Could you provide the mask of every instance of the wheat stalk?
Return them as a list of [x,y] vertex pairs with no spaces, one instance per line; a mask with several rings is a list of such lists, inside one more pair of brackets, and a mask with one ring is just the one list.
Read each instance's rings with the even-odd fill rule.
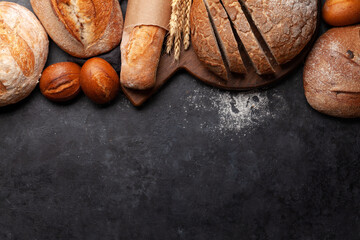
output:
[[176,30],[178,27],[178,14],[179,8],[178,10],[180,0],[172,0],[172,6],[171,4],[172,10],[172,12],[170,20],[169,29],[169,35],[167,39],[167,44],[166,51],[169,55],[173,46],[175,36]]
[[190,12],[192,0],[172,0],[172,12],[170,22],[170,27],[166,45],[166,51],[169,55],[173,49],[174,55],[175,60],[179,60],[181,51],[181,42],[183,39],[183,44],[186,51],[190,45]]
[[185,19],[185,24],[183,30],[184,28],[184,38],[183,42],[185,50],[187,50],[189,48],[190,44],[190,19],[191,1],[193,0],[186,0],[186,4]]

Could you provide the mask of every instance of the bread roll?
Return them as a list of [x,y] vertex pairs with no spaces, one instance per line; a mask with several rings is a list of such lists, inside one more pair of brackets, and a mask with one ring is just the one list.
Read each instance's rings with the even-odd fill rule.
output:
[[327,0],[324,5],[323,7],[322,14],[324,20],[329,24],[335,26],[344,26],[353,24],[358,23],[360,22],[360,1],[358,0]]
[[200,61],[203,62],[208,69],[223,79],[228,80],[228,72],[223,61],[221,54],[209,17],[203,0],[194,0],[191,9],[190,19],[191,27],[191,38],[193,47]]
[[337,117],[350,118],[360,117],[360,25],[342,28],[334,28],[325,33],[316,43],[306,62],[304,72],[304,87],[307,100],[313,108],[325,114]]
[[118,0],[30,0],[32,6],[34,11],[50,36],[58,46],[71,55],[80,58],[87,58],[107,52],[119,45],[121,39],[123,27],[123,18]]
[[40,23],[33,14],[26,8],[14,3],[2,1],[0,3],[0,53],[0,106],[3,106],[16,103],[28,96],[33,90],[37,84],[48,56],[48,40],[47,35]]
[[157,26],[151,26],[141,25],[133,28],[130,35],[124,33],[124,38],[121,47],[122,64],[121,71],[121,84],[128,88],[140,90],[145,90],[154,87],[156,82],[157,70],[161,54],[163,42],[166,34],[166,30]]
[[220,46],[223,50],[225,56],[225,60],[227,61],[229,68],[230,72],[241,73],[247,73],[242,59],[239,51],[239,47],[237,42],[233,34],[231,24],[228,17],[226,12],[221,4],[220,0],[204,0],[205,3],[212,17],[213,22],[215,27],[214,31],[219,35],[219,42]]
[[271,51],[278,64],[284,64],[290,61],[301,52],[310,40],[316,29],[317,15],[317,9],[318,1],[314,0],[261,0],[240,0],[244,3],[254,22]]
[[227,0],[223,0],[224,6],[230,18],[233,23],[237,33],[244,47],[247,52],[252,64],[256,71],[259,75],[268,74],[272,74],[276,72],[271,65],[264,52],[260,44],[256,38],[246,17],[242,10],[241,6],[238,1]]
[[87,60],[81,69],[80,78],[80,84],[81,88],[87,97],[97,104],[104,104],[108,103],[114,99],[118,94],[120,86],[120,83],[118,75],[114,68],[104,59],[95,57],[91,59]]

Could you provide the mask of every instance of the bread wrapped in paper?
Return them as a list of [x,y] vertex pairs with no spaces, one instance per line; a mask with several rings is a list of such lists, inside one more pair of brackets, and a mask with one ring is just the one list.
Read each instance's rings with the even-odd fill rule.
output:
[[145,90],[154,87],[156,80],[157,70],[161,54],[163,42],[168,29],[171,12],[171,0],[129,0],[128,3],[124,29],[123,38],[121,45],[121,72],[120,76],[121,84],[128,88],[140,90]]

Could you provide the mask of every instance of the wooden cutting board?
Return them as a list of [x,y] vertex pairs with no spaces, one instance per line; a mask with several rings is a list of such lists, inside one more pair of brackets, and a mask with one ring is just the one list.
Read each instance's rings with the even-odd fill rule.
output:
[[317,38],[320,26],[320,14],[321,4],[319,0],[318,12],[317,27],[312,38],[302,52],[293,60],[286,64],[275,67],[276,72],[274,75],[268,76],[261,76],[256,73],[255,70],[251,70],[245,75],[234,75],[227,81],[223,80],[212,73],[201,63],[192,47],[191,47],[186,51],[182,51],[180,61],[175,62],[172,55],[163,54],[160,60],[157,76],[157,81],[155,86],[153,89],[145,91],[141,91],[129,89],[122,86],[122,89],[124,93],[134,106],[140,106],[150,98],[154,94],[178,71],[183,69],[201,81],[212,86],[222,89],[229,90],[235,90],[239,91],[244,90],[250,90],[256,88],[263,87],[276,82],[282,79],[300,65],[304,60],[311,49],[314,43]]

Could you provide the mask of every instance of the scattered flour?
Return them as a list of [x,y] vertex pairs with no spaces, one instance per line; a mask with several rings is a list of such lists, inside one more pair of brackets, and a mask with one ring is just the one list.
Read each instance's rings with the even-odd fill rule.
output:
[[[190,107],[195,110],[200,110],[204,111],[205,107],[211,105],[210,112],[217,111],[218,124],[214,125],[206,122],[204,122],[200,126],[217,132],[224,132],[229,131],[245,133],[247,131],[253,129],[262,124],[273,119],[278,118],[282,109],[278,109],[275,111],[271,111],[269,105],[268,91],[235,92],[226,92],[214,89],[209,92],[203,93],[199,90],[194,90],[193,94],[187,97],[188,102]],[[277,101],[277,106],[281,106],[281,108],[286,108],[286,104],[285,99],[281,96],[275,94],[271,97]]]

